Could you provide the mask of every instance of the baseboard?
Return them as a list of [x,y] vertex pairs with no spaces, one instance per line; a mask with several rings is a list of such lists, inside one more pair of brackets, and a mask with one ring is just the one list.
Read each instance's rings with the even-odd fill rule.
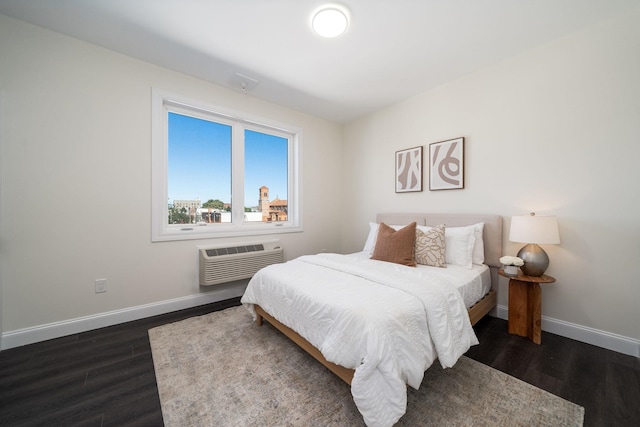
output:
[[[542,315],[542,330],[551,333],[621,353],[637,357],[640,357],[640,340],[634,339],[568,322],[548,317]],[[497,317],[508,321],[508,307],[503,305],[497,305]]]
[[164,301],[96,314],[27,328],[3,333],[1,338],[2,350],[12,348],[100,328],[153,316],[242,296],[246,287],[246,282],[228,286],[215,290]]
[[[3,333],[1,340],[3,350],[83,332],[126,322],[224,300],[241,296],[247,284],[222,289],[154,303],[77,318]],[[630,338],[544,316],[542,316],[542,330],[631,356],[640,357],[640,340]],[[508,321],[508,307],[498,304],[495,316]]]

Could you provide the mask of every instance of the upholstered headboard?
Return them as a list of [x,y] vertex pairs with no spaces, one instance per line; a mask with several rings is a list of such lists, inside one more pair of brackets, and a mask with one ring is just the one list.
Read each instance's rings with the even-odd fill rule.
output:
[[497,290],[497,271],[501,266],[499,259],[502,255],[502,217],[497,215],[483,214],[444,214],[422,213],[379,213],[376,217],[376,222],[383,222],[389,225],[404,225],[415,221],[419,225],[435,226],[440,224],[444,224],[448,227],[455,227],[472,225],[480,222],[484,222],[483,237],[484,245],[485,263],[491,267],[493,287]]

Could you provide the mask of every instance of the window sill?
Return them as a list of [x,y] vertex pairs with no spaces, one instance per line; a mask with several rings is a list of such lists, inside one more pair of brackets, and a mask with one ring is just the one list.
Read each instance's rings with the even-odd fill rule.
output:
[[202,225],[194,224],[186,224],[155,231],[152,235],[152,242],[175,241],[185,240],[208,239],[236,237],[244,237],[288,233],[303,232],[302,226],[281,223],[272,223],[240,226],[213,224]]

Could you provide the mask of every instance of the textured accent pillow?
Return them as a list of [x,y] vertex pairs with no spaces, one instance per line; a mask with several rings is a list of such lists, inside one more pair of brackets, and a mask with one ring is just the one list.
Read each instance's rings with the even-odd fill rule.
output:
[[[474,226],[469,226],[465,227],[446,227],[445,232],[445,259],[446,263],[470,268],[472,267],[473,252],[476,238]],[[425,232],[433,228],[428,226],[418,226],[419,229]]]
[[416,229],[415,253],[415,259],[418,264],[437,267],[446,267],[445,248],[445,224],[441,224],[426,231],[420,229]]
[[383,223],[379,223],[377,238],[373,254],[371,259],[395,263],[410,266],[417,266],[414,257],[414,250],[416,235],[416,223],[414,222],[398,230],[397,230]]

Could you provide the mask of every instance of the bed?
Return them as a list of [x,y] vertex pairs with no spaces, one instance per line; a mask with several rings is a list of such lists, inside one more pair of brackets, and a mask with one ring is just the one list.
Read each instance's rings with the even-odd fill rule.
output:
[[[466,350],[478,342],[471,327],[496,306],[497,274],[502,243],[502,220],[500,216],[490,215],[412,213],[387,213],[377,215],[375,223],[370,223],[369,235],[362,252],[347,255],[325,254],[299,257],[286,263],[268,267],[255,274],[241,300],[260,326],[265,319],[351,386],[354,401],[368,426],[391,426],[406,412],[406,386],[419,387],[425,370],[437,359],[443,367],[451,367]],[[458,253],[448,254],[446,268],[419,265],[415,268],[371,259],[373,249],[384,238],[376,236],[383,223],[406,234],[409,227],[433,234],[439,227],[446,232],[447,249],[457,249]],[[461,248],[466,248],[462,258],[456,258]]]

